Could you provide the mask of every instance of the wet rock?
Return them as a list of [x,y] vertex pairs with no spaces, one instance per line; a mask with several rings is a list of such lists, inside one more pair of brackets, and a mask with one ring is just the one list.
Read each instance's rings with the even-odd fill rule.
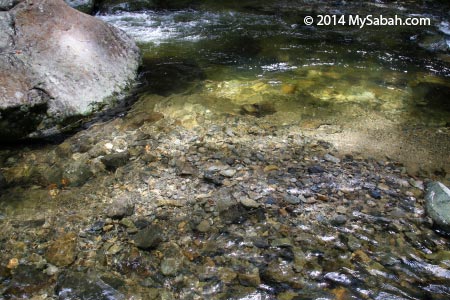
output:
[[133,214],[134,210],[134,204],[132,200],[128,197],[124,195],[121,195],[113,200],[113,201],[107,209],[106,214],[109,217],[115,219],[121,219],[127,216],[131,216]]
[[426,201],[426,207],[428,215],[431,217],[435,225],[440,228],[450,233],[450,190],[446,186],[439,182],[432,182],[427,186]]
[[153,123],[158,121],[164,118],[164,115],[158,112],[150,111],[142,111],[128,115],[124,126],[127,128],[132,129],[136,129],[142,126],[143,124],[148,123]]
[[292,249],[294,256],[294,269],[296,273],[300,272],[304,269],[307,262],[307,260],[306,256],[300,247],[293,247]]
[[339,162],[340,164],[340,159],[330,154],[325,154],[324,156],[324,160],[338,164]]
[[369,194],[372,198],[377,199],[381,199],[382,195],[380,190],[376,189],[371,189],[370,191],[369,189]]
[[345,225],[347,221],[347,217],[345,215],[337,214],[332,217],[330,221],[330,224],[334,226],[340,226]]
[[69,186],[78,187],[84,185],[93,175],[93,174],[86,162],[82,160],[78,161],[75,161],[68,164],[65,167],[62,175],[65,180],[67,180]]
[[182,260],[178,259],[180,258],[169,257],[168,258],[164,258],[161,263],[161,272],[166,276],[171,276],[176,275],[179,271],[182,264]]
[[223,185],[223,178],[222,176],[215,173],[215,172],[208,171],[204,173],[203,178],[205,181],[206,182],[211,183],[217,186],[219,186]]
[[318,165],[316,165],[308,167],[308,172],[311,174],[319,174],[325,172],[325,170],[322,166]]
[[263,280],[266,281],[274,283],[289,283],[293,280],[295,280],[295,274],[291,265],[285,261],[280,262],[276,260],[270,262],[266,269],[264,270],[263,275]]
[[53,241],[47,249],[45,256],[48,262],[57,266],[60,267],[68,266],[74,262],[76,258],[77,235],[72,232],[68,233]]
[[233,177],[236,173],[236,170],[232,169],[224,169],[226,170],[222,170],[218,173],[221,175],[225,177],[229,177],[229,178]]
[[[8,12],[12,20],[2,32],[13,31],[9,38],[15,42],[7,44],[1,53],[9,53],[0,57],[0,85],[4,89],[0,96],[0,109],[1,113],[0,136],[4,139],[16,139],[28,136],[47,136],[58,132],[72,122],[69,118],[91,113],[97,104],[110,101],[113,94],[122,91],[135,76],[139,62],[139,51],[134,42],[121,31],[97,18],[76,11],[60,0],[45,1],[38,0],[32,2],[22,1]],[[2,6],[12,6],[3,1]]]
[[43,289],[47,288],[51,284],[50,277],[45,274],[41,270],[28,265],[19,265],[14,271],[11,279],[5,290],[3,291],[2,296],[4,296],[8,299],[28,299]]
[[133,240],[136,246],[141,249],[146,250],[148,250],[156,248],[162,241],[163,240],[162,235],[162,230],[159,226],[155,225],[151,225],[139,231],[138,232],[135,236],[134,234]]
[[[285,195],[284,199],[287,203],[294,204],[298,204],[302,202],[301,198],[302,199],[304,199],[304,197],[300,195],[299,197],[292,195],[288,195],[290,194],[286,195]],[[306,202],[306,199],[305,200]]]
[[186,176],[195,175],[197,172],[196,168],[189,163],[184,163],[179,167],[178,174],[181,176]]
[[253,245],[258,248],[265,249],[269,248],[270,245],[267,239],[261,238],[255,238],[253,242]]
[[103,220],[99,220],[99,221],[94,222],[94,224],[86,231],[92,234],[96,234],[100,233],[105,225],[105,222]]
[[211,227],[209,221],[207,220],[203,220],[197,225],[196,229],[200,232],[207,232],[209,231]]
[[278,238],[276,239],[275,239],[271,242],[271,246],[274,247],[292,247],[292,241],[288,238]]
[[101,157],[101,161],[105,166],[105,168],[109,171],[114,171],[118,168],[127,164],[129,160],[130,156],[128,152],[121,152],[119,153],[115,153],[107,155],[102,158]]
[[258,202],[252,199],[245,197],[241,199],[240,198],[240,202],[244,207],[249,208],[257,208],[261,205]]
[[120,300],[125,299],[125,296],[107,284],[97,276],[93,275],[88,275],[84,273],[70,271],[59,275],[55,291],[59,300],[82,299],[110,300],[113,299]]
[[348,284],[349,286],[352,282],[351,278],[347,275],[342,273],[334,272],[330,272],[326,274],[325,274],[324,278],[335,283],[348,286]]
[[248,286],[257,287],[261,284],[261,279],[259,274],[259,270],[256,268],[249,273],[239,273],[238,276],[239,283],[244,286]]
[[223,221],[227,224],[241,224],[245,222],[248,218],[248,214],[245,208],[240,205],[233,205],[227,209],[223,211],[222,211],[220,215]]
[[59,268],[51,264],[48,264],[47,268],[44,269],[46,270],[42,271],[49,276],[52,276],[58,273],[59,272]]

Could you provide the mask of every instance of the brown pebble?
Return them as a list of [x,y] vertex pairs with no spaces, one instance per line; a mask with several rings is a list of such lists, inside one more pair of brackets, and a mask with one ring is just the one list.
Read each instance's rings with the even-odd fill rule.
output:
[[17,258],[14,258],[10,259],[6,267],[9,269],[15,269],[19,264],[19,260]]
[[329,197],[325,195],[321,194],[317,194],[317,199],[323,201],[328,201],[329,199]]

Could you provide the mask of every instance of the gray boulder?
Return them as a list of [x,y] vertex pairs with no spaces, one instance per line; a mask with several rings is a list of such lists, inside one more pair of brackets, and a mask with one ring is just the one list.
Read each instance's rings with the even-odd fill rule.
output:
[[450,232],[450,190],[446,186],[439,182],[432,182],[427,186],[426,201],[426,209],[428,214],[432,219],[434,224],[438,227],[445,231]]
[[0,12],[0,140],[16,139],[31,136],[44,136],[56,132],[49,129],[61,124],[70,117],[86,115],[94,111],[104,104],[113,100],[113,96],[122,91],[134,80],[140,60],[139,50],[132,39],[120,30],[93,17],[82,13],[70,7],[62,0],[38,0],[21,2],[8,11]]

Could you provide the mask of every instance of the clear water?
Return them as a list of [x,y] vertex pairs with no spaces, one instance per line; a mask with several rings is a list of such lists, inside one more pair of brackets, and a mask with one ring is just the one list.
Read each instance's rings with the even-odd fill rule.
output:
[[[197,97],[197,104],[212,110],[227,113],[252,113],[260,117],[267,112],[254,112],[269,102],[273,124],[296,124],[306,129],[316,129],[322,126],[334,126],[338,135],[320,137],[335,144],[340,150],[366,152],[378,157],[387,155],[404,163],[413,170],[448,171],[450,162],[447,154],[449,146],[447,140],[450,121],[450,65],[449,50],[429,51],[437,43],[444,46],[450,42],[448,15],[441,11],[407,5],[374,3],[361,5],[349,3],[327,9],[337,14],[367,14],[391,16],[397,14],[403,17],[429,17],[432,25],[411,27],[388,26],[359,28],[355,26],[304,26],[303,17],[312,13],[297,7],[285,7],[283,12],[261,13],[231,10],[202,11],[198,10],[125,12],[98,17],[122,29],[135,38],[143,50],[144,66],[142,75],[143,93],[167,96],[187,93]],[[373,135],[379,135],[378,143],[373,143]]]
[[[3,262],[0,272],[2,296],[9,283],[3,267],[13,257],[34,262],[28,252],[43,255],[53,237],[49,232],[68,231],[83,233],[78,262],[68,268],[123,275],[130,295],[141,294],[144,300],[154,279],[163,283],[158,299],[171,299],[164,291],[175,291],[178,299],[378,299],[448,299],[450,295],[450,252],[448,236],[439,235],[424,219],[423,190],[413,188],[405,178],[415,181],[390,164],[365,159],[371,155],[398,160],[414,171],[425,171],[449,183],[450,161],[450,59],[448,50],[434,52],[425,49],[434,43],[450,45],[448,12],[398,4],[376,3],[361,5],[356,3],[334,7],[336,13],[375,13],[429,16],[433,25],[424,28],[390,27],[369,28],[304,26],[301,19],[309,13],[296,7],[284,7],[283,11],[260,12],[229,9],[125,12],[97,17],[121,28],[136,39],[144,55],[135,109],[153,109],[178,120],[180,125],[158,125],[160,131],[147,133],[157,137],[158,149],[176,159],[189,149],[197,148],[196,116],[204,116],[213,110],[219,124],[199,130],[205,138],[192,157],[201,159],[202,151],[218,149],[216,135],[235,144],[253,156],[255,143],[271,162],[271,152],[302,152],[301,146],[291,142],[292,149],[276,148],[299,133],[332,142],[341,153],[361,152],[360,158],[343,163],[321,178],[309,175],[312,187],[303,188],[291,182],[283,185],[285,195],[309,197],[322,188],[340,199],[333,202],[306,202],[289,211],[267,205],[262,220],[256,212],[243,224],[219,224],[224,231],[199,235],[194,231],[184,234],[183,227],[197,217],[208,215],[208,205],[217,205],[231,197],[214,186],[209,190],[215,193],[201,206],[190,203],[185,207],[155,207],[156,195],[173,202],[200,193],[194,179],[178,176],[170,162],[157,162],[156,171],[136,159],[117,174],[98,173],[99,177],[81,187],[68,187],[35,182],[33,174],[49,175],[37,179],[44,182],[59,178],[52,167],[61,154],[63,171],[86,155],[83,146],[97,158],[107,144],[121,148],[135,134],[120,122],[137,121],[137,115],[94,126],[62,145],[39,149],[20,149],[6,153],[2,170],[15,173],[13,177],[31,179],[19,187],[11,187],[0,196],[1,251]],[[120,191],[145,194],[135,214],[143,218],[159,214],[169,239],[176,240],[187,258],[199,251],[203,261],[192,261],[177,277],[161,276],[158,251],[137,251],[124,229],[101,232],[90,234],[114,194]],[[249,287],[228,276],[241,269],[252,275],[250,266],[263,265],[270,262],[279,262],[270,265],[261,285]],[[336,204],[348,207],[350,221],[344,226],[329,226],[320,221],[338,211]],[[269,181],[291,179],[265,176],[255,179],[254,192],[268,198],[276,189]],[[386,179],[391,196],[375,200],[365,193],[381,178]],[[259,236],[268,237],[272,245],[261,249],[253,245]],[[65,157],[66,147],[78,149],[72,157]],[[284,277],[277,284],[271,284],[271,275]],[[235,116],[253,120],[252,127]],[[307,163],[321,159],[309,156]],[[279,270],[276,275],[270,274],[271,268]],[[173,249],[163,249],[166,256]],[[181,182],[185,189],[176,190]],[[293,273],[292,264],[300,270]],[[231,134],[221,129],[228,126]]]

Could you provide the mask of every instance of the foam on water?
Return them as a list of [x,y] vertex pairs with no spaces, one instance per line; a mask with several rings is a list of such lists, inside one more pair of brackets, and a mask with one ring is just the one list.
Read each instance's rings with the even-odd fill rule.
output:
[[[244,27],[256,27],[255,32],[259,30],[261,26],[270,27],[279,27],[281,24],[283,29],[288,26],[275,17],[266,17],[262,18],[258,15],[244,13],[230,12],[213,13],[209,12],[185,10],[170,12],[142,11],[144,12],[122,12],[111,15],[98,15],[97,17],[120,28],[136,39],[139,42],[146,43],[150,42],[158,44],[171,40],[188,41],[198,41],[204,39],[213,39],[223,34],[224,30],[247,31],[248,28],[244,29],[243,24],[248,24]],[[269,34],[270,30],[263,33]]]

